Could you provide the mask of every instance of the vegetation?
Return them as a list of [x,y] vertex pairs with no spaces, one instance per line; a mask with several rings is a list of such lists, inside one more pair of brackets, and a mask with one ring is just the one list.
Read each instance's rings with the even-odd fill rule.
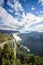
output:
[[20,46],[18,46],[17,52],[16,65],[43,65],[43,57],[37,56],[34,54],[27,53],[27,52],[20,48]]
[[[31,54],[24,50],[20,48],[20,44],[17,44],[17,48],[16,59],[15,59],[14,50],[9,46],[11,45],[7,44],[3,46],[5,47],[2,49],[0,47],[0,65],[11,65],[15,65],[14,63],[14,60],[16,64],[16,65],[37,65],[43,65],[43,57],[37,56],[35,54]],[[9,34],[6,34],[0,33],[0,43],[5,41],[10,40],[14,37],[13,36]]]
[[13,39],[13,36],[10,34],[8,34],[0,33],[0,43],[4,42],[5,41]]
[[13,65],[15,58],[13,49],[9,46],[11,45],[6,44],[6,46],[5,44],[3,49],[0,48],[0,65]]

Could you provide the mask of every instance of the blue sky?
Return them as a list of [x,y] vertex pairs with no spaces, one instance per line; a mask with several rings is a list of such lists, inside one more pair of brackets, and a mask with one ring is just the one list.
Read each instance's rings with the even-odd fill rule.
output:
[[[16,30],[22,33],[24,33],[28,31],[29,32],[30,31],[34,31],[43,32],[43,0],[0,0],[0,29],[14,30]],[[5,26],[6,26],[6,27],[5,28]]]

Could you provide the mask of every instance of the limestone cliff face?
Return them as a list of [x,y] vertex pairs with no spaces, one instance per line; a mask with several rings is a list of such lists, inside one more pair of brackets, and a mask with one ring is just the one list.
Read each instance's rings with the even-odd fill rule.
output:
[[5,44],[10,44],[11,46],[12,49],[13,47],[15,56],[16,59],[16,49],[17,47],[15,39],[11,39],[13,40],[6,41],[0,44],[0,48],[1,46],[2,50]]
[[9,43],[11,44],[11,48],[15,49],[14,50],[15,57],[16,59],[16,51],[17,47],[15,39],[14,39]]

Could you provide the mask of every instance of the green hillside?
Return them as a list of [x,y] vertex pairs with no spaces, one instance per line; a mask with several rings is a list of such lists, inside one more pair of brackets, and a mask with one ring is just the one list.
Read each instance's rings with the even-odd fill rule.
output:
[[10,34],[0,33],[0,43],[6,41],[13,39],[13,36]]
[[17,56],[16,61],[16,65],[43,65],[43,57],[38,56],[34,54],[31,54],[27,52],[20,48],[20,47],[21,46],[17,47],[17,55],[16,53]]
[[[17,44],[16,55],[16,59],[14,53],[15,53],[13,48],[10,47],[9,44],[5,45],[3,49],[0,48],[0,62],[1,60],[0,65],[43,65],[43,57],[37,56],[38,55],[28,53],[28,52],[20,47],[20,44],[15,43]],[[8,34],[0,33],[0,43],[5,42],[3,41],[7,41],[13,39],[13,36],[10,34]],[[15,62],[14,63],[14,61],[15,61]]]

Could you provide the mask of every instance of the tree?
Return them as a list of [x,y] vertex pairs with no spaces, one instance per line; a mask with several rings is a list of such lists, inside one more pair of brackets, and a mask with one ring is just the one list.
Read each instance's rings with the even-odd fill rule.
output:
[[12,65],[15,59],[14,51],[13,50],[10,46],[11,45],[7,44],[5,45],[4,46],[4,47],[0,53],[0,65]]

